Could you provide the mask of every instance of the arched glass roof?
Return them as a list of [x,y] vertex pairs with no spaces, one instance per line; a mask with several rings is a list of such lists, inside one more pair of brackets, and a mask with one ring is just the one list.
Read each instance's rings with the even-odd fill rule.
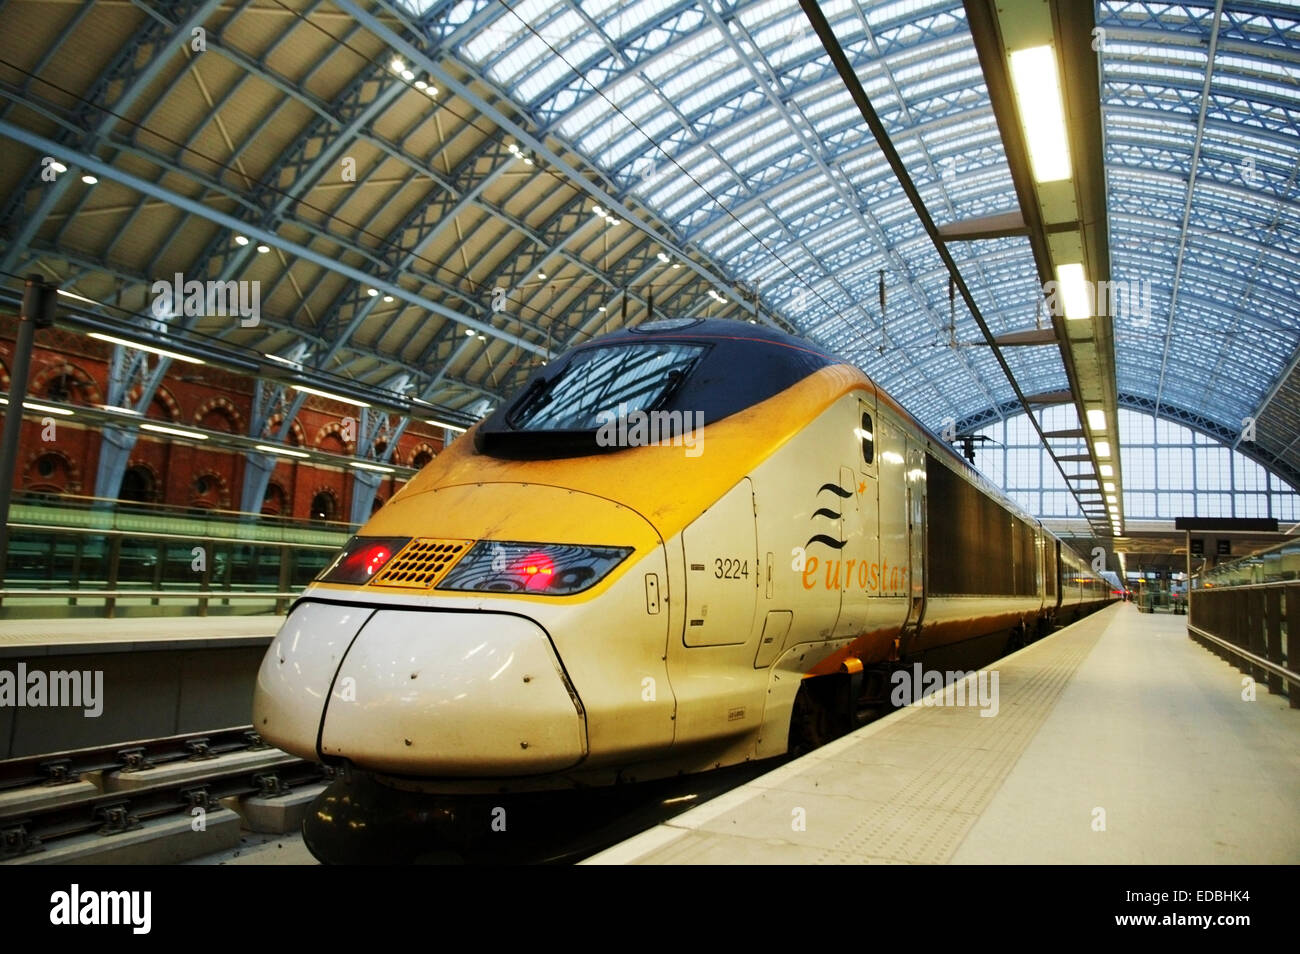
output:
[[[508,5],[496,0],[462,0],[430,28],[549,131],[554,131],[605,172],[621,193],[652,209],[684,247],[701,253],[800,330],[861,365],[923,420],[935,426],[1007,399],[1013,393],[962,307],[950,313],[946,272],[802,11],[793,0],[722,6],[652,0],[629,4],[536,0]],[[858,3],[840,0],[822,6],[938,224],[1012,210],[1017,207],[1001,141],[960,2]],[[994,333],[1033,327],[1038,296],[1028,241],[1011,237],[954,249]],[[1066,386],[1057,354],[1023,350],[1007,356],[1027,393]],[[878,289],[883,269],[887,312],[882,332]]]
[[1257,418],[1255,441],[1295,467],[1300,424],[1294,375],[1300,324],[1300,4],[1183,4],[1102,2],[1097,21],[1104,33],[1101,54],[1113,278],[1127,283],[1149,282],[1149,300],[1116,321],[1117,388],[1150,400],[1158,413],[1170,407],[1216,421],[1240,433],[1244,418]]
[[[1013,391],[960,301],[951,311],[947,273],[796,0],[357,0],[183,1],[157,10],[86,0],[38,15],[34,4],[0,5],[0,128],[13,160],[0,167],[0,272],[38,270],[143,327],[151,283],[176,274],[263,283],[260,325],[175,315],[171,328],[471,415],[491,406],[550,355],[645,314],[652,294],[656,312],[758,318],[805,334],[859,364],[926,424],[979,424],[1011,414]],[[1300,8],[1294,3],[1109,3],[1097,8],[1113,278],[1140,291],[1115,324],[1120,400],[1234,439],[1245,417],[1259,418],[1253,441],[1239,448],[1294,479],[1300,472],[1300,288]],[[822,7],[937,225],[1017,210],[1009,168],[961,0],[831,0]],[[1035,328],[1043,300],[1027,238],[1008,237],[949,246],[994,335]],[[1068,384],[1056,346],[1003,349],[1023,392],[1059,391]],[[41,180],[42,155],[62,155],[76,169],[53,185]],[[191,49],[194,28],[206,29],[206,50]],[[887,291],[883,326],[877,283]]]

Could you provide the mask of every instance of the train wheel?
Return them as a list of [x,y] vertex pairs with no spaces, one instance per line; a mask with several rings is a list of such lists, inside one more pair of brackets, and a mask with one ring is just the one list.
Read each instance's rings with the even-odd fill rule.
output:
[[836,697],[833,686],[823,684],[821,680],[805,680],[797,695],[792,714],[788,745],[788,752],[796,757],[806,754],[843,734],[845,717],[836,711],[834,704]]

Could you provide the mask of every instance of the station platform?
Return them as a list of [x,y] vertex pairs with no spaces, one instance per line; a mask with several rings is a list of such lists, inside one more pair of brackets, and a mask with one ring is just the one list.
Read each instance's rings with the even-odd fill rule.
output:
[[584,861],[588,864],[945,864],[1263,864],[1300,862],[1300,713],[1260,684],[1253,702],[1243,700],[1243,674],[1187,637],[1186,617],[1143,614],[1121,602],[993,664],[999,676],[997,715],[988,717],[979,706],[926,706],[922,700]]
[[285,618],[269,614],[256,616],[181,617],[171,616],[106,619],[26,619],[0,620],[0,657],[151,651],[183,649],[232,648],[247,646],[267,647]]

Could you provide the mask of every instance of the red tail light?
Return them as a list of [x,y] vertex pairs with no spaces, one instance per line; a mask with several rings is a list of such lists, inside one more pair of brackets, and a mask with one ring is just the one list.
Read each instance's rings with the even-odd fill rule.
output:
[[410,538],[373,538],[353,537],[345,546],[333,563],[318,578],[318,582],[360,585],[369,582],[396,553],[409,542]]
[[524,579],[526,590],[539,591],[544,591],[549,588],[554,580],[554,563],[550,556],[536,552],[527,556],[514,567],[515,573]]

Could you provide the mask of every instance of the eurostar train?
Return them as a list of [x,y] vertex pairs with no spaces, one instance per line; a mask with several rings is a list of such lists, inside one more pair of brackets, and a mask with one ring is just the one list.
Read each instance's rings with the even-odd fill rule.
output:
[[304,758],[338,764],[398,788],[444,792],[515,792],[602,785],[703,771],[810,748],[848,729],[885,694],[892,669],[940,659],[956,648],[983,646],[985,660],[1105,604],[1111,590],[1072,550],[1011,504],[857,369],[797,338],[745,322],[661,320],[594,339],[534,372],[518,396],[449,446],[370,519],[294,605],[259,669],[254,704],[255,728],[271,743]]

